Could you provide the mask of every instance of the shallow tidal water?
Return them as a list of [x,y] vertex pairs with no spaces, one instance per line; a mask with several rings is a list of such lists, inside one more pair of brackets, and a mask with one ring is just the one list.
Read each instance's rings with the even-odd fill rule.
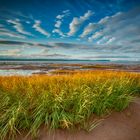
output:
[[41,71],[39,70],[16,70],[12,69],[6,70],[2,69],[4,70],[0,70],[0,76],[6,76],[17,75],[21,75],[26,76],[34,74],[32,73],[37,73]]

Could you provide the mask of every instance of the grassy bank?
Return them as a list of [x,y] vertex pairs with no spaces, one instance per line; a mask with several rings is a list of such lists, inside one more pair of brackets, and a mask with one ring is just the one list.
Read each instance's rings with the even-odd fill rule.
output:
[[32,134],[32,135],[36,135],[38,130],[40,126],[45,125],[50,129],[60,128],[64,128],[69,129],[76,127],[80,128],[84,128],[84,124],[87,119],[93,114],[99,116],[107,114],[114,110],[120,111],[127,107],[130,102],[134,96],[139,96],[140,90],[140,75],[138,74],[122,72],[96,71],[94,72],[81,72],[74,74],[48,76],[46,75],[36,75],[28,77],[18,76],[0,77],[0,133],[1,139],[6,137],[11,140],[16,134],[21,132],[26,131]]

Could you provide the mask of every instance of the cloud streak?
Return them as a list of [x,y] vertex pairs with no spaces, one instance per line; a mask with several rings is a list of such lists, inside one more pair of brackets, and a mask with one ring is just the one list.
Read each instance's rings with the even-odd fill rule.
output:
[[140,25],[139,27],[140,21],[140,17],[139,12],[140,14],[140,8],[136,8],[132,10],[127,12],[119,12],[114,15],[105,17],[100,20],[96,23],[91,23],[86,27],[81,35],[81,37],[88,37],[88,39],[91,43],[93,41],[96,43],[94,44],[107,45],[111,44],[115,46],[118,45],[119,45],[123,46],[125,49],[126,45],[128,47],[132,47],[133,50],[139,46],[140,46],[140,43],[134,41],[134,40],[138,40],[140,37]]
[[60,35],[61,37],[65,37],[66,35],[62,32],[60,28],[62,24],[62,22],[65,16],[66,17],[70,15],[70,11],[69,10],[65,10],[64,12],[63,10],[61,15],[57,15],[56,18],[56,22],[54,26],[55,26],[55,27],[52,32],[52,33],[56,33]]
[[15,28],[17,32],[23,34],[23,35],[27,35],[32,36],[32,34],[31,33],[24,30],[22,24],[21,24],[19,19],[13,20],[9,20],[11,19],[7,20],[7,22],[13,25],[13,28]]
[[84,29],[83,33],[79,36],[82,38],[83,38],[89,35],[95,30],[96,30],[97,26],[97,24],[95,23],[89,23]]
[[21,39],[25,39],[26,37],[25,36],[12,31],[8,29],[2,28],[0,28],[0,36],[3,38],[7,37]]
[[74,17],[72,21],[69,26],[70,31],[68,33],[69,36],[73,36],[79,29],[80,27],[83,23],[84,22],[90,18],[93,14],[93,12],[89,10],[84,14],[84,15],[79,17],[78,19],[78,17]]
[[33,26],[34,29],[38,32],[46,36],[47,37],[51,36],[50,35],[50,33],[45,30],[41,27],[41,21],[39,20],[35,20],[35,22]]

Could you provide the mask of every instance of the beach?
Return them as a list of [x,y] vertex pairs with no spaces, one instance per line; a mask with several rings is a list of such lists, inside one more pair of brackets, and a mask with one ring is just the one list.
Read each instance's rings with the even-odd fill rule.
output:
[[42,61],[28,61],[7,61],[5,62],[1,61],[0,64],[0,75],[23,75],[42,74],[54,74],[58,73],[61,74],[79,71],[86,71],[91,70],[89,71],[100,70],[118,71],[135,72],[140,72],[140,66],[139,62],[134,62],[136,63],[130,62],[120,62],[122,63],[116,62],[118,63],[112,62],[105,62],[107,63],[96,61]]

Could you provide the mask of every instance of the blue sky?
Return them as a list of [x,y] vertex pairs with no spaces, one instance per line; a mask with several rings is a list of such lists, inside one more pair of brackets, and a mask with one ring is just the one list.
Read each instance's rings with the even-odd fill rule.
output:
[[70,59],[85,59],[94,60],[98,59],[117,60],[125,60],[140,61],[140,0],[14,0],[10,1],[6,0],[0,0],[0,58],[44,58],[55,59],[59,58]]

